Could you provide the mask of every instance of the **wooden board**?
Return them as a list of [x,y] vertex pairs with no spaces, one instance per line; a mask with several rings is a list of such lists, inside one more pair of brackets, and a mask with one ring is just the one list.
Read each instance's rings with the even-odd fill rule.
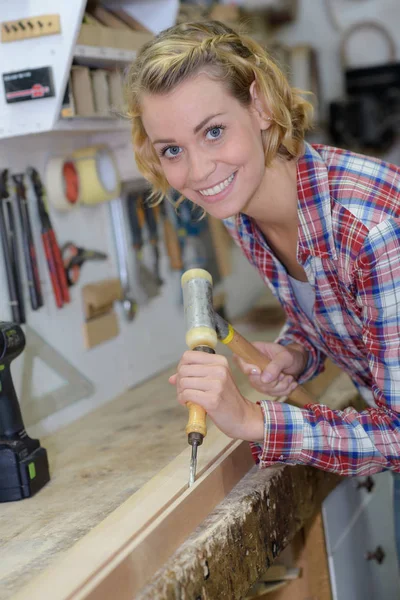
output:
[[77,544],[56,564],[20,592],[14,599],[47,600],[108,600],[114,596],[121,600],[130,600],[150,579],[155,572],[248,471],[254,464],[248,444],[240,441],[233,441],[213,427],[207,437],[207,442],[199,455],[198,473],[199,477],[190,490],[187,485],[190,448],[186,450],[173,461],[154,478]]
[[[36,576],[52,565],[74,545],[172,461],[187,445],[184,429],[187,421],[187,411],[177,403],[175,388],[168,384],[168,377],[175,371],[172,367],[56,432],[46,436],[40,431],[28,429],[32,436],[39,435],[42,445],[48,450],[52,481],[33,498],[21,502],[2,504],[0,514],[0,600],[8,600]],[[190,556],[204,544],[211,548],[220,569],[225,565],[220,559],[230,547],[232,561],[232,548],[230,542],[225,546],[219,539],[226,526],[231,511],[240,516],[242,510],[247,513],[249,503],[240,501],[228,504],[229,514],[224,512],[220,526],[216,529],[214,520],[210,531],[206,528],[198,546],[182,544],[184,556]],[[333,408],[340,408],[355,396],[355,390],[346,376],[340,376],[341,386],[336,385],[322,400]],[[145,600],[160,598],[158,582],[169,577],[167,589],[173,589],[172,579],[176,582],[178,576],[185,581],[185,587],[191,584],[194,573],[189,567],[184,573],[179,570],[179,562],[173,561],[174,571],[170,567],[154,580],[157,585],[157,593],[149,592]],[[246,491],[254,496],[253,507],[258,507],[263,486],[270,486],[268,473],[257,473],[257,478],[247,483]],[[254,527],[262,527],[261,537],[265,536],[268,528],[279,531],[281,513],[265,521],[270,512],[254,517]],[[243,394],[250,399],[257,400],[264,397],[251,389],[245,376],[232,364],[233,374]],[[234,587],[246,591],[245,584],[249,575],[241,557],[235,573],[227,573]],[[279,332],[279,327],[251,332],[244,326],[239,330],[250,339],[274,340]],[[312,477],[293,479],[293,486],[310,490],[321,482],[315,469],[310,469]],[[212,592],[217,584],[213,573],[207,582],[207,588]],[[203,566],[198,554],[196,573],[202,578]],[[296,508],[297,518],[301,519],[298,496],[291,501]],[[283,494],[281,481],[276,493],[288,498],[291,487]],[[263,561],[262,539],[256,555]],[[218,351],[229,356],[230,351],[220,344]],[[295,472],[288,468],[285,480]],[[307,507],[314,501],[314,497],[307,499]],[[206,449],[207,439],[199,453]],[[265,567],[265,561],[260,567],[260,574]],[[248,587],[257,579],[255,574]],[[90,405],[82,407],[88,411]]]

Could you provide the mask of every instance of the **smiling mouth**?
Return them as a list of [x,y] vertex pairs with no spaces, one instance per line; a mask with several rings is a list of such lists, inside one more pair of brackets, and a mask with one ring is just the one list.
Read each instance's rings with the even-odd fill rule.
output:
[[232,174],[228,177],[228,178],[223,181],[212,187],[201,190],[198,190],[201,195],[204,196],[214,196],[222,192],[233,180],[235,176],[236,172]]

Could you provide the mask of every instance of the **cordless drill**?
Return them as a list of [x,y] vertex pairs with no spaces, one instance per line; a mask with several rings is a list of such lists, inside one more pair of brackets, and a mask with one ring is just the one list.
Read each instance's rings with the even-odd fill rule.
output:
[[40,446],[39,440],[31,439],[25,431],[19,404],[12,380],[10,366],[12,361],[20,355],[25,346],[25,336],[20,326],[14,323],[0,321],[0,502],[14,501],[32,496],[46,484],[50,478],[47,454],[46,450]]

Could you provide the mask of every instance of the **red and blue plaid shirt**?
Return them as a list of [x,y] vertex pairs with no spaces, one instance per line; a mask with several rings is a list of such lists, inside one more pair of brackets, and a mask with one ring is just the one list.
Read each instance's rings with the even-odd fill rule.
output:
[[347,475],[374,473],[387,468],[400,472],[400,168],[379,160],[327,146],[306,144],[304,156],[298,160],[297,181],[299,223],[297,257],[315,291],[314,315],[311,322],[296,300],[285,268],[274,255],[256,223],[242,213],[224,221],[229,232],[285,309],[288,321],[277,341],[284,345],[294,342],[301,344],[309,350],[309,363],[299,379],[300,384],[323,371],[326,356],[349,374],[356,386],[372,390],[377,408],[369,408],[360,413],[351,408],[340,411],[316,404],[302,409],[286,404],[266,400],[261,403],[265,422],[265,437],[263,446],[257,444],[259,462],[262,467],[277,463],[312,465],[321,469]]

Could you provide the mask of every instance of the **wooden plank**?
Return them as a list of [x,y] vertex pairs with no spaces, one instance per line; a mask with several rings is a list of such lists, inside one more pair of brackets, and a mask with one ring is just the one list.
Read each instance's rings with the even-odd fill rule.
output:
[[311,597],[321,600],[332,600],[329,570],[324,531],[323,522],[321,511],[318,511],[315,517],[307,523],[304,529],[305,533],[305,554],[307,562],[308,572],[309,590]]
[[[297,466],[285,466],[259,470],[255,468],[241,480],[228,496],[181,546],[153,577],[148,585],[136,596],[134,600],[174,600],[178,598],[195,599],[217,599],[242,600],[255,582],[260,580],[266,569],[284,549],[319,507],[321,502],[341,479],[336,475],[323,472],[311,467]],[[299,594],[286,595],[285,600],[310,600],[307,596],[307,580],[303,571],[299,579],[289,582],[286,589],[298,587]]]
[[199,478],[189,491],[187,487],[190,447],[182,453],[156,476],[80,541],[50,569],[46,571],[15,596],[14,600],[29,598],[33,600],[108,600],[113,597],[123,600],[130,600],[150,579],[154,573],[173,553],[247,472],[254,464],[248,443],[240,441],[233,441],[213,427],[210,431],[203,446],[199,452],[198,468]]
[[[3,558],[0,562],[0,600],[7,600],[37,575],[48,567],[144,485],[188,446],[185,428],[187,421],[187,410],[176,401],[176,388],[168,383],[168,378],[176,371],[173,366],[57,431],[46,435],[42,428],[28,429],[33,438],[38,436],[48,452],[52,481],[39,493],[26,501],[30,507],[27,511],[25,501],[3,504],[0,513],[0,551]],[[244,395],[252,397],[247,379],[233,364],[233,374]],[[279,327],[268,331],[257,331],[253,335],[270,341],[278,335]],[[90,409],[90,401],[84,401],[83,411]],[[135,361],[139,348],[130,358]],[[251,390],[256,398],[264,397]],[[219,349],[231,353],[224,346]],[[200,452],[206,447],[207,438]],[[82,412],[78,405],[78,415]]]
[[[49,455],[52,480],[40,493],[25,502],[3,504],[0,515],[0,600],[9,599],[46,569],[53,566],[67,551],[142,487],[187,446],[184,430],[187,420],[187,411],[177,403],[175,388],[168,384],[168,377],[176,370],[172,367],[65,427],[45,437],[41,429],[30,430],[31,436],[39,436]],[[178,551],[180,557],[193,557],[193,567],[172,558],[157,572],[152,589],[143,597],[147,600],[164,599],[160,592],[161,587],[169,590],[172,599],[174,587],[182,585],[182,596],[185,589],[200,590],[206,585],[210,598],[220,597],[218,592],[226,587],[229,600],[236,598],[231,589],[242,591],[242,597],[265,569],[266,561],[265,539],[275,530],[278,537],[287,533],[280,526],[300,527],[304,517],[299,496],[293,497],[291,489],[315,491],[322,483],[315,469],[310,469],[310,475],[302,479],[289,467],[280,481],[277,489],[271,487],[271,506],[276,495],[283,508],[275,513],[258,511],[261,494],[265,505],[266,487],[270,486],[270,469],[247,481],[243,495],[251,496],[251,503],[235,494],[235,503],[224,501],[226,512],[215,512],[197,545],[184,543]],[[343,408],[354,400],[357,393],[347,376],[341,375],[322,396],[321,401],[333,408]],[[243,394],[251,400],[262,400],[265,396],[251,389],[247,378],[232,364],[233,375]],[[240,531],[252,527],[248,544],[261,537],[256,557],[244,555]],[[244,326],[242,333],[250,339],[274,340],[279,332],[279,327],[264,330],[250,331]],[[212,553],[210,578],[204,583],[204,565],[201,558],[204,548]],[[230,531],[235,542],[220,540],[226,531]],[[315,504],[315,497],[311,496],[306,501],[307,510]],[[230,350],[220,344],[219,351],[229,357]],[[296,523],[291,520],[291,506],[295,507]],[[258,566],[255,574],[249,567],[255,560]],[[187,598],[197,598],[194,591],[192,595],[188,592]],[[250,509],[255,511],[250,518],[246,512]],[[200,451],[206,448],[208,437]],[[287,490],[285,482],[292,482]],[[285,508],[290,502],[290,513]],[[232,513],[232,531],[229,525]],[[233,573],[230,563],[236,565]],[[221,517],[221,523],[214,522]]]

